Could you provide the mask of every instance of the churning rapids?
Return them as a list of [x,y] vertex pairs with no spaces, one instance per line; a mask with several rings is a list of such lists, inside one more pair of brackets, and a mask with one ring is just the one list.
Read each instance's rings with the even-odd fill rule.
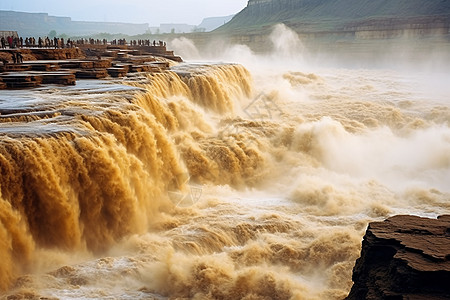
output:
[[71,88],[54,87],[29,91],[17,96],[18,92],[1,92],[0,145],[0,287],[4,296],[47,298],[169,299],[182,298],[207,299],[342,299],[350,290],[353,265],[360,253],[361,242],[368,222],[397,214],[413,214],[433,217],[450,212],[450,116],[449,89],[429,73],[373,69],[313,68],[275,62],[276,67],[262,68],[265,63],[274,62],[274,58],[262,59],[258,68],[255,56],[249,67],[238,64],[180,64],[169,72],[145,76],[124,85],[97,82],[80,84]]

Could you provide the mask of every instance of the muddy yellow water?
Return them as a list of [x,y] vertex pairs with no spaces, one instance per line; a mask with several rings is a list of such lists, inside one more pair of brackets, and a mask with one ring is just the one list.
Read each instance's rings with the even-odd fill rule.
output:
[[374,69],[302,69],[297,66],[252,71],[239,64],[182,64],[165,73],[146,75],[115,83],[107,82],[82,83],[70,88],[52,87],[22,92],[0,91],[0,286],[3,296],[73,299],[342,299],[350,291],[352,268],[360,253],[361,242],[368,222],[403,213],[433,217],[450,212],[450,106],[446,91],[433,85],[434,75]]

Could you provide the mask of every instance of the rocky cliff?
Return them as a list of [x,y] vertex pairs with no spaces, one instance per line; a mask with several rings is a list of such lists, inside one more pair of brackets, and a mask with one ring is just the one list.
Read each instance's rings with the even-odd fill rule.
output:
[[[276,24],[282,23],[297,33],[306,49],[311,53],[323,52],[333,55],[337,54],[347,56],[351,59],[363,52],[362,62],[366,60],[366,53],[375,52],[390,58],[400,52],[396,49],[407,49],[411,52],[412,62],[421,59],[429,59],[428,53],[435,53],[436,48],[440,57],[449,58],[450,40],[450,1],[446,0],[249,0],[247,6],[228,23],[215,30],[213,34],[230,43],[245,44],[256,52],[274,51],[273,42],[270,35],[273,31]],[[209,36],[200,38],[197,44],[201,49],[203,40],[211,40]]]
[[284,23],[297,28],[304,32],[309,31],[332,30],[344,30],[348,24],[356,21],[363,22],[366,20],[391,20],[395,18],[407,19],[411,17],[437,16],[446,17],[447,23],[450,16],[450,1],[434,0],[250,0],[246,8],[234,17],[231,21],[221,28],[221,30],[237,30],[245,28],[249,28],[262,27],[276,23]]
[[348,300],[371,299],[450,299],[450,214],[434,219],[430,219],[413,216],[398,216],[392,217],[383,222],[376,222],[369,224],[362,246],[361,256],[356,262],[353,272],[353,278],[354,284],[347,298]]

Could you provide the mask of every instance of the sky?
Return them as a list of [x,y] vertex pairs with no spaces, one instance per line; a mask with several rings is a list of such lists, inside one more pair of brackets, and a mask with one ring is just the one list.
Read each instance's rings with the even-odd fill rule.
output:
[[0,0],[0,10],[9,10],[25,12],[42,12],[47,13],[52,16],[59,16],[70,17],[75,21],[88,21],[142,23],[147,23],[151,26],[158,26],[164,23],[184,23],[192,25],[199,25],[204,18],[209,17],[226,16],[238,13],[247,5],[248,0]]

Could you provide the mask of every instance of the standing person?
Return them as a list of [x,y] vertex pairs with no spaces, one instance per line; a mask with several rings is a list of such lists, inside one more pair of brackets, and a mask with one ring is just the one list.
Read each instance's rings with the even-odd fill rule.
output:
[[15,65],[17,63],[17,59],[15,53],[16,52],[12,52],[11,54],[13,62]]
[[19,63],[23,63],[23,54],[22,56],[21,52],[17,52],[17,62]]
[[6,47],[6,41],[4,37],[1,37],[1,45],[2,49],[5,49]]
[[9,47],[11,48],[13,43],[13,38],[10,36],[8,36],[7,39]]

